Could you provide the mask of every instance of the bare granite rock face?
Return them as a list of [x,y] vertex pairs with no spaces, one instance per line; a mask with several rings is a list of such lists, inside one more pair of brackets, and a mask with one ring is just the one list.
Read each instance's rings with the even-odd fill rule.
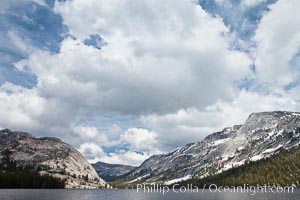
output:
[[66,180],[66,188],[103,188],[108,186],[102,178],[100,178],[92,166],[87,161],[76,149],[57,138],[47,137],[37,138],[28,133],[22,132],[14,132],[7,129],[3,130],[0,130],[0,163],[4,152],[9,152],[10,160],[15,161],[18,166],[30,166],[36,168],[40,174],[46,174]]
[[130,173],[125,180],[128,184],[143,183],[156,183],[171,184],[194,177],[201,178],[213,173],[220,173],[231,168],[245,164],[246,162],[259,160],[273,155],[282,151],[300,145],[300,113],[292,112],[275,111],[273,112],[252,113],[243,125],[237,125],[209,135],[203,140],[196,143],[189,144],[170,153],[166,154],[152,156],[148,159],[140,166]]

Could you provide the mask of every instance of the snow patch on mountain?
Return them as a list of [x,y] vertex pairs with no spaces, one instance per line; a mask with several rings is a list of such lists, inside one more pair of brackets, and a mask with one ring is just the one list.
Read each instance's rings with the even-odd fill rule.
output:
[[174,179],[164,182],[165,185],[171,185],[175,183],[188,180],[192,178],[192,176],[190,175],[186,175],[188,176],[185,176],[181,178]]
[[278,144],[278,146],[274,148],[266,149],[263,153],[263,154],[267,153],[271,153],[281,148],[282,147],[284,146],[280,144],[279,146]]
[[141,180],[145,183],[168,183],[181,177],[195,176],[196,177],[203,177],[213,173],[219,173],[227,170],[233,167],[241,166],[247,162],[259,160],[273,155],[283,150],[292,148],[299,144],[300,140],[300,113],[280,111],[268,112],[252,113],[243,125],[237,125],[209,135],[203,140],[195,143],[189,144],[185,146],[167,154],[156,155],[149,158],[145,162],[130,173],[127,179],[148,175]]

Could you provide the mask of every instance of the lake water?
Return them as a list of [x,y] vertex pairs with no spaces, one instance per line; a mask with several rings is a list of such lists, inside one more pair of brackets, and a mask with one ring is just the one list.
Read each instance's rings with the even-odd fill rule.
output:
[[182,200],[180,199],[187,200],[300,200],[300,192],[298,189],[292,193],[263,193],[252,195],[248,194],[234,193],[212,193],[206,190],[202,192],[198,193],[181,193],[169,192],[163,195],[160,193],[147,193],[139,192],[138,194],[136,190],[62,190],[39,190],[23,189],[25,190],[17,189],[0,189],[0,200],[82,200],[80,199],[87,200]]

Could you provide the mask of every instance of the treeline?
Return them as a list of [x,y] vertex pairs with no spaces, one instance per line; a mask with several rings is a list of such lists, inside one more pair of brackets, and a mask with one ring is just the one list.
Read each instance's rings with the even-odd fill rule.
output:
[[36,171],[32,171],[20,170],[21,171],[11,172],[0,172],[0,188],[30,188],[35,189],[42,188],[46,189],[55,188],[64,188],[65,186],[65,182],[57,178],[51,176],[45,175],[41,175],[37,172]]
[[47,189],[54,188],[64,188],[65,186],[65,180],[63,180],[47,175],[40,175],[37,170],[32,167],[29,166],[25,167],[18,167],[15,162],[10,161],[9,156],[9,152],[3,152],[3,156],[2,161],[0,164],[0,188],[30,188],[34,189],[43,188]]
[[285,151],[275,155],[269,158],[254,162],[249,162],[242,166],[231,169],[222,173],[213,175],[200,179],[195,178],[179,183],[181,185],[193,184],[193,185],[201,187],[207,186],[211,184],[215,184],[219,186],[243,186],[245,183],[252,186],[269,184],[271,185],[275,184],[277,185],[286,186],[294,184],[299,186],[300,180],[300,147]]

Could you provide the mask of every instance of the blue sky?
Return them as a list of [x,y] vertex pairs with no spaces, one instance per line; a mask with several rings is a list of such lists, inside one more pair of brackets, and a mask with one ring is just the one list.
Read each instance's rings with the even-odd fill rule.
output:
[[99,160],[110,162],[137,165],[153,154],[167,152],[188,143],[197,141],[214,131],[243,122],[251,112],[270,110],[299,110],[299,71],[300,57],[299,51],[300,41],[299,16],[296,11],[299,1],[269,0],[201,0],[197,3],[186,0],[179,1],[175,4],[170,0],[162,2],[157,0],[149,1],[124,0],[120,2],[106,0],[85,2],[84,0],[65,1],[43,0],[23,0],[21,1],[1,1],[0,6],[0,98],[1,107],[0,128],[29,131],[38,136],[48,135],[60,137],[77,148],[92,162]]
[[[68,27],[63,24],[62,17],[54,12],[53,9],[55,1],[53,0],[44,1],[49,6],[40,5],[33,1],[26,1],[22,3],[14,5],[1,12],[1,38],[7,38],[8,31],[15,31],[24,41],[37,48],[44,49],[56,54],[59,51],[60,45],[64,37],[68,36]],[[225,6],[214,1],[200,0],[199,3],[207,12],[214,16],[221,16],[225,24],[229,27],[231,32],[236,32],[239,39],[248,40],[252,37],[259,22],[264,13],[268,11],[268,5],[277,1],[274,0],[269,0],[254,6],[247,9],[241,9],[239,5],[241,1],[227,1],[233,6]],[[0,45],[2,57],[8,58],[1,61],[4,68],[1,68],[1,83],[7,81],[27,87],[33,87],[36,83],[36,79],[33,74],[18,71],[13,68],[14,63],[27,57],[27,53],[17,49],[10,40],[3,40]],[[98,34],[93,34],[84,41],[88,45],[92,45],[96,48],[99,48],[106,43]],[[249,22],[248,26],[242,26],[245,21]]]
[[[54,14],[53,10],[49,7],[40,5],[34,2],[24,1],[24,3],[14,4],[1,11],[0,33],[2,38],[0,46],[1,50],[1,56],[4,58],[1,62],[1,76],[0,83],[7,81],[26,87],[34,87],[36,84],[36,78],[34,74],[18,71],[14,69],[14,63],[26,58],[29,52],[27,52],[21,49],[17,48],[11,40],[7,39],[10,32],[13,32],[19,36],[21,40],[37,48],[44,49],[54,53],[59,51],[60,42],[63,40],[64,34],[67,34],[67,27],[64,27],[61,16]],[[48,1],[49,5],[53,5],[53,2]]]
[[[256,27],[261,19],[265,13],[269,11],[269,5],[275,3],[277,0],[256,1],[259,2],[251,6],[245,7],[240,7],[243,1],[239,0],[220,1],[200,0],[200,5],[206,10],[210,13],[215,16],[219,16],[223,19],[225,24],[229,27],[232,32],[237,32],[239,37],[243,39],[248,40],[254,35]],[[244,25],[245,22],[248,22],[247,26]]]

